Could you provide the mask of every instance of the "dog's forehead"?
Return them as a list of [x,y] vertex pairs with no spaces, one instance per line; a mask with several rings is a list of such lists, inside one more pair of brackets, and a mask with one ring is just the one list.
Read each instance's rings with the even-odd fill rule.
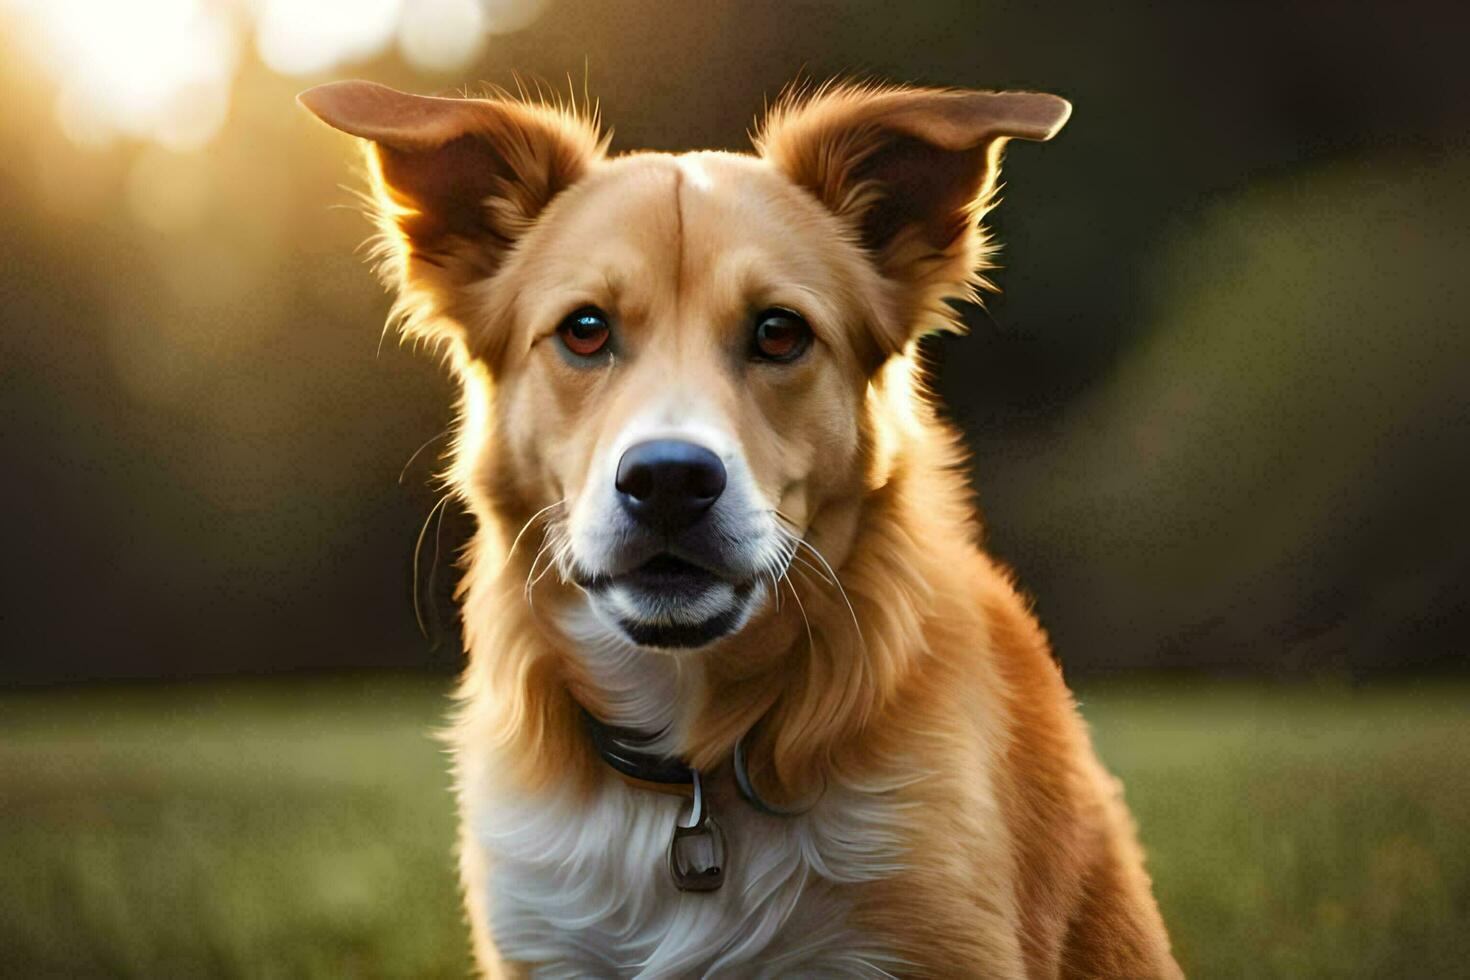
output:
[[676,245],[685,252],[697,248],[724,249],[735,243],[758,244],[779,252],[804,230],[827,217],[817,201],[757,157],[733,153],[698,152],[685,154],[642,153],[607,160],[558,200],[545,221],[558,248],[569,246],[591,247],[601,242],[616,241],[620,247],[655,253]]
[[786,262],[817,251],[837,258],[841,254],[827,248],[838,236],[838,223],[814,197],[763,161],[752,156],[703,151],[672,158],[680,176],[678,190],[685,254],[707,258],[735,247],[756,247]]
[[713,308],[788,289],[807,295],[849,294],[868,272],[860,252],[849,244],[838,221],[811,195],[756,156],[708,151],[678,155],[647,153],[615,158],[598,165],[585,179],[558,198],[528,240],[523,255],[531,282],[547,291],[572,282],[605,284],[608,295],[641,305],[694,299]]

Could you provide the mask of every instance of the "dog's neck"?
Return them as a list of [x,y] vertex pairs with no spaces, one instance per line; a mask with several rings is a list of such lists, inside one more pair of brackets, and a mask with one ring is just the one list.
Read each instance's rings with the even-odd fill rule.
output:
[[574,604],[553,624],[567,640],[567,650],[573,661],[570,672],[576,677],[573,695],[584,709],[606,724],[647,734],[649,738],[648,750],[676,756],[683,752],[688,729],[702,700],[703,663],[698,656],[685,657],[643,649],[611,633],[585,605]]

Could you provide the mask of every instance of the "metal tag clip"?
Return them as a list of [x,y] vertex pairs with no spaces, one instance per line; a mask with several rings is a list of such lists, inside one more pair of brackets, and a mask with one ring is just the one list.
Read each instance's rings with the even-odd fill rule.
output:
[[722,830],[709,813],[704,799],[700,774],[693,769],[693,794],[691,811],[686,822],[677,823],[673,831],[668,852],[668,867],[676,887],[682,891],[705,892],[717,890],[723,884],[726,861],[726,845]]

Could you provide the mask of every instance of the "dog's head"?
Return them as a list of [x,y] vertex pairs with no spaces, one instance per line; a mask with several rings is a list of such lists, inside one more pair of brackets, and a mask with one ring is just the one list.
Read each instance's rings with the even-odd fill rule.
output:
[[313,88],[301,101],[328,124],[366,139],[389,268],[407,333],[445,344],[467,389],[454,479],[508,537],[546,521],[545,556],[528,567],[531,579],[550,568],[581,590],[600,627],[647,647],[692,648],[739,630],[763,608],[792,560],[823,561],[802,539],[819,538],[834,563],[848,544],[860,500],[882,477],[885,436],[874,405],[917,335],[952,322],[948,301],[972,295],[986,251],[979,220],[995,183],[999,149],[1007,138],[1047,139],[1064,124],[1071,107],[1052,95],[833,86],[775,109],[757,138],[756,155],[721,153],[607,155],[593,122],[568,110],[511,100],[421,98],[360,81]]

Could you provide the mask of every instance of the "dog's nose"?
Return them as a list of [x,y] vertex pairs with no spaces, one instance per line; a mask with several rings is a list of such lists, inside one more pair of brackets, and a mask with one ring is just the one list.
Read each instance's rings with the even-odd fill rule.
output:
[[623,507],[639,522],[668,534],[676,533],[689,527],[713,505],[726,487],[726,471],[718,455],[701,446],[681,440],[654,440],[637,444],[626,450],[619,462],[615,483]]

